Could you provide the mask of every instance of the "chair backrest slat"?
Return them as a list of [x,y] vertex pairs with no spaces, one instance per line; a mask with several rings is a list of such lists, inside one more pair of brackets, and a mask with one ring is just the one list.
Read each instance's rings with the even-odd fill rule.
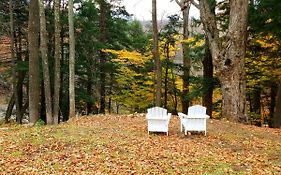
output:
[[166,109],[159,107],[154,107],[150,108],[147,110],[150,115],[154,117],[162,117],[167,116],[167,109]]
[[189,116],[200,115],[206,115],[206,107],[199,105],[194,105],[196,106],[192,106],[188,108],[188,114]]

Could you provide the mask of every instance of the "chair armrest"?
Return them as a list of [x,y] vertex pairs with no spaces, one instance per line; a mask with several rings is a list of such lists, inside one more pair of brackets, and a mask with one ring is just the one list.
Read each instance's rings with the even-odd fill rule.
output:
[[170,119],[172,115],[171,113],[168,113],[167,117]]
[[185,118],[190,118],[190,119],[192,118],[197,119],[195,118],[199,119],[197,118],[202,119],[209,119],[210,118],[209,115],[205,115],[207,114],[203,115],[196,115],[190,116],[186,115]]
[[151,117],[147,112],[146,117],[146,119],[152,118]]
[[180,118],[180,119],[188,117],[186,114],[179,112],[178,115]]

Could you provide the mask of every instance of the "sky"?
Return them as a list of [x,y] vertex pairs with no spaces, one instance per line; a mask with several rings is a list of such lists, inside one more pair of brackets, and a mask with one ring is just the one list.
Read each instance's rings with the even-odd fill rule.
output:
[[[126,8],[126,9],[129,13],[134,15],[135,19],[140,20],[151,20],[152,16],[151,14],[152,0],[123,0],[123,4]],[[181,12],[180,8],[175,1],[167,0],[157,0],[157,19],[160,20],[164,19],[168,16],[174,14],[181,14]],[[192,6],[191,8],[190,15],[191,16],[198,18],[199,16],[199,12],[196,8]]]

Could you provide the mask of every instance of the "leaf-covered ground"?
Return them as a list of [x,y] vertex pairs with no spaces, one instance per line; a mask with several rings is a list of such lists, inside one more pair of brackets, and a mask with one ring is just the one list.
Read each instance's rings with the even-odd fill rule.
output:
[[209,120],[207,138],[203,134],[195,133],[185,136],[180,132],[179,119],[174,115],[169,126],[169,137],[162,133],[158,133],[147,134],[147,124],[144,115],[140,114],[119,116],[115,115],[93,116],[74,118],[66,123],[55,126],[37,126],[33,127],[23,126],[0,126],[0,174],[120,174],[203,174],[207,175],[234,174],[255,174],[260,175],[281,174],[281,129],[276,129],[262,128],[223,121]]

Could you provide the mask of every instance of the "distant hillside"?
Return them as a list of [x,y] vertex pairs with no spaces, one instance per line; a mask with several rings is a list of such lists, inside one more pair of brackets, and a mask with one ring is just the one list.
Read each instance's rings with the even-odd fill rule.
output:
[[10,39],[6,36],[1,36],[0,39],[0,67],[1,65],[0,70],[0,72],[4,70],[2,70],[3,68],[3,64],[11,62],[11,58],[10,43]]
[[0,100],[0,103],[2,103],[3,97],[2,96],[8,93],[10,88],[8,81],[7,83],[6,81],[3,76],[4,76],[5,73],[10,66],[11,64],[11,56],[10,45],[10,41],[8,37],[6,36],[1,36],[0,39],[0,97],[2,100]]

